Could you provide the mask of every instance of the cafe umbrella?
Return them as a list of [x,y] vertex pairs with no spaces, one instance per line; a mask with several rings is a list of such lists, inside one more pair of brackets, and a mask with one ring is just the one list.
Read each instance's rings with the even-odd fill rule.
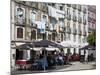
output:
[[[45,58],[46,57],[46,53],[47,51],[55,51],[55,50],[59,50],[57,48],[60,48],[61,49],[61,48],[64,48],[62,45],[56,43],[48,40],[41,40],[41,41],[33,42],[33,45],[35,48],[42,48],[43,54],[44,55],[44,59],[47,59]],[[43,68],[44,69],[44,72],[46,68],[45,68],[45,66]],[[44,61],[44,62],[46,62]],[[44,63],[45,64],[45,63]]]

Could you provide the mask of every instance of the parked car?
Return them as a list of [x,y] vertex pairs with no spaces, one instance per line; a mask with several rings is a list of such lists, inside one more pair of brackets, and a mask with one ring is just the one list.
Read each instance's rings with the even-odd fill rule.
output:
[[72,57],[72,61],[80,61],[80,55],[78,54],[73,54]]

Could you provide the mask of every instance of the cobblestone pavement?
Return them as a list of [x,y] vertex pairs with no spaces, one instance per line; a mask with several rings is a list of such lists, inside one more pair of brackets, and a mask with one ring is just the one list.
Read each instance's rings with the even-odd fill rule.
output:
[[40,71],[28,71],[30,70],[17,71],[14,72],[13,70],[12,75],[19,74],[28,74],[35,73],[39,73],[52,72],[57,72],[68,71],[72,71],[83,70],[87,70],[96,69],[96,62],[83,63],[77,62],[71,62],[72,65],[69,65],[57,66],[58,67],[54,66],[54,69],[50,70]]

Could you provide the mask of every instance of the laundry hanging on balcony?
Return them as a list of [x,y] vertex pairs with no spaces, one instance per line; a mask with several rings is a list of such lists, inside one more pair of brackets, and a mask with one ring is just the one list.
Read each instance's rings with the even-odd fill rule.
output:
[[65,14],[65,12],[52,7],[53,6],[48,6],[48,10],[49,16],[54,17],[57,19],[60,18],[64,18]]
[[40,33],[45,33],[46,23],[44,22],[38,21],[34,22],[37,24],[37,28],[40,29]]
[[16,7],[16,15],[18,23],[23,24],[25,16],[25,9],[21,7]]

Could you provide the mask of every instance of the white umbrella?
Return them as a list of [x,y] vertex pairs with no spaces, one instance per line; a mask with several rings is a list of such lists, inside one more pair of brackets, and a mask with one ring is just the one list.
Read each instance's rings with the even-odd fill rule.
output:
[[57,48],[46,48],[47,51],[56,51],[54,50],[59,51],[59,49]]
[[66,47],[70,47],[71,46],[71,42],[69,41],[64,41],[60,43],[62,46]]

